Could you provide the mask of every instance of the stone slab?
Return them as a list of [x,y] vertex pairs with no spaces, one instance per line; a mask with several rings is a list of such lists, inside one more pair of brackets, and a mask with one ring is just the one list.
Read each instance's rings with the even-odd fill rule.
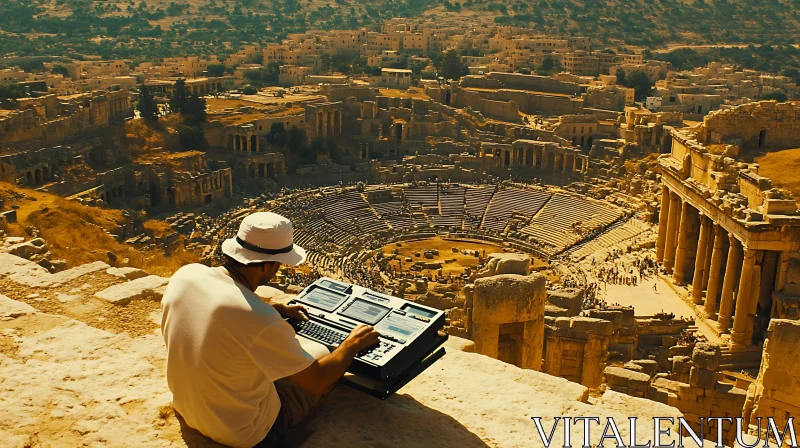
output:
[[134,280],[140,278],[145,277],[149,275],[146,271],[136,268],[132,267],[112,267],[105,270],[109,275],[113,275],[120,278],[124,278],[128,280]]
[[99,298],[118,305],[124,305],[128,303],[132,300],[147,299],[160,300],[163,293],[163,289],[170,279],[153,275],[148,276],[127,282],[114,285],[96,293],[95,296]]
[[13,318],[37,312],[36,309],[26,303],[14,300],[4,295],[0,294],[0,318]]

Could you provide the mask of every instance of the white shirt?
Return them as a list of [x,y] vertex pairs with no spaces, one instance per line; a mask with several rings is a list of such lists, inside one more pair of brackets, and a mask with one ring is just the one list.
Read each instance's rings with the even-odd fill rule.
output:
[[236,447],[250,447],[263,440],[276,419],[280,406],[280,401],[273,382],[301,371],[313,363],[314,357],[302,348],[293,329],[272,306],[224,273],[221,268],[211,268],[198,263],[181,267],[171,278],[162,300],[162,332],[167,348],[167,381],[173,396],[173,406],[182,415],[189,426],[220,443]]

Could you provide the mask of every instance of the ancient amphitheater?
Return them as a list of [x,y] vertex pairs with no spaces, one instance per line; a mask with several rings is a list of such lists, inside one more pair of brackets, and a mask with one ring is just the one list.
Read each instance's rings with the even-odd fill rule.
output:
[[[160,302],[171,273],[187,262],[220,263],[220,243],[234,234],[244,216],[263,209],[281,213],[294,221],[296,242],[310,251],[307,266],[281,270],[274,282],[257,290],[265,300],[285,303],[320,275],[345,280],[441,309],[446,315],[447,354],[384,403],[340,386],[305,428],[298,446],[541,446],[532,417],[580,416],[617,417],[683,416],[696,431],[707,417],[742,417],[745,429],[719,420],[702,426],[707,438],[733,447],[738,437],[765,436],[759,419],[773,416],[781,427],[800,413],[796,400],[800,375],[800,228],[799,191],[779,188],[779,178],[791,185],[794,175],[776,176],[757,161],[784,151],[800,152],[800,103],[752,102],[704,114],[670,109],[659,112],[624,106],[626,92],[613,85],[589,87],[568,76],[563,79],[513,73],[489,73],[447,83],[431,80],[408,90],[380,88],[361,83],[265,89],[253,95],[208,96],[208,120],[204,125],[206,151],[178,150],[175,114],[150,127],[133,118],[127,91],[27,98],[0,120],[0,350],[0,446],[217,446],[191,428],[174,411],[164,377],[165,357]],[[296,129],[316,144],[313,164],[297,160],[306,148],[277,147],[291,136]],[[218,88],[216,79],[193,82],[202,94]],[[642,426],[636,438],[646,440],[653,427]],[[583,436],[581,428],[573,427],[573,441]],[[173,84],[157,82],[165,93]]]

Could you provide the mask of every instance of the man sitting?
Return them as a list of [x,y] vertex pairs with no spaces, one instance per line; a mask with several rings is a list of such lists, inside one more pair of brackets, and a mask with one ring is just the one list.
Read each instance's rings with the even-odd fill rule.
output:
[[305,307],[298,305],[267,304],[255,294],[255,289],[271,280],[283,264],[297,266],[306,259],[305,251],[293,243],[293,227],[288,219],[274,213],[261,212],[248,215],[242,222],[236,237],[225,240],[221,248],[227,262],[219,268],[193,264],[182,267],[171,278],[162,301],[162,332],[167,348],[167,381],[173,396],[173,406],[189,426],[220,443],[236,447],[251,447],[258,444],[270,446],[278,441],[288,428],[300,421],[345,372],[358,352],[378,343],[378,333],[371,327],[362,325],[354,329],[343,343],[331,353],[324,351],[317,360],[302,346],[293,329],[283,318],[307,320]]

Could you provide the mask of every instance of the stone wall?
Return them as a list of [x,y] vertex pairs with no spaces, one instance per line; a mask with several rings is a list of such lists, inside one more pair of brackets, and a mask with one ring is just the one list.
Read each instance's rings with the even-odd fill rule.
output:
[[554,93],[572,95],[577,95],[581,93],[581,88],[579,84],[571,82],[560,81],[546,76],[528,75],[517,73],[490,72],[486,77],[490,80],[495,80],[500,82],[504,88],[525,90],[548,93]]
[[547,317],[545,329],[544,364],[543,371],[549,374],[562,377],[574,382],[579,383],[591,389],[597,389],[601,384],[611,336],[614,331],[613,325],[610,321],[587,317],[561,317],[555,318]]
[[[688,371],[688,382],[669,379],[666,374],[658,374],[648,389],[646,397],[677,408],[683,412],[684,416],[694,430],[699,434],[701,417],[741,417],[747,392],[728,383],[719,382],[719,374],[716,373],[722,360],[722,354],[718,346],[706,343],[698,343],[689,356],[675,357],[677,362],[685,364]],[[723,443],[728,446],[734,446],[736,425],[723,423]],[[717,428],[715,422],[707,422],[704,427],[705,439],[716,441]]]
[[21,150],[27,150],[31,147],[56,146],[89,133],[98,131],[113,121],[132,116],[133,110],[128,91],[107,92],[103,90],[90,93],[65,97],[57,97],[53,95],[18,102],[18,109],[9,115],[0,118],[0,154]]
[[711,113],[705,117],[704,122],[698,134],[698,139],[705,144],[719,143],[732,139],[741,139],[741,146],[743,150],[762,147],[773,149],[795,148],[800,146],[800,103],[788,102],[779,104],[773,101],[761,101]]
[[800,322],[781,319],[773,319],[769,325],[767,339],[764,344],[762,361],[757,379],[749,388],[747,392],[747,400],[743,415],[750,425],[757,425],[757,417],[774,417],[778,429],[783,430],[788,418],[793,416],[796,420],[800,415],[800,406],[798,402],[798,394],[800,390],[800,365],[797,361],[800,354]]

